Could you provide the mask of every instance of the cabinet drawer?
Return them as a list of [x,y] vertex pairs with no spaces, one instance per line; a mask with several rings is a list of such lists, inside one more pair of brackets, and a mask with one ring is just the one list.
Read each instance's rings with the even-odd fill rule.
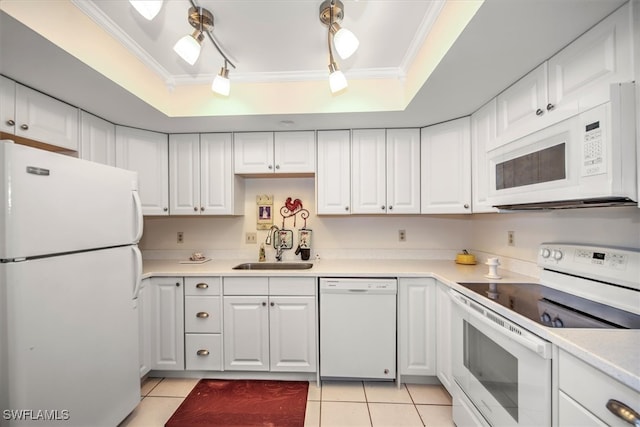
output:
[[201,296],[210,295],[219,296],[221,292],[221,277],[185,277],[185,295]]
[[221,332],[221,316],[222,314],[220,305],[221,303],[220,297],[212,296],[199,297],[187,296],[185,299],[185,332],[206,333],[217,333]]
[[269,290],[269,277],[224,277],[224,295],[267,295]]
[[269,280],[269,295],[289,295],[314,296],[316,288],[316,279],[313,277],[271,277]]
[[185,334],[185,364],[187,370],[222,370],[222,340],[220,334]]
[[639,411],[640,394],[594,367],[561,350],[559,360],[559,386],[562,391],[609,426],[628,426],[628,424],[610,412],[605,406],[610,398],[624,403],[636,411]]

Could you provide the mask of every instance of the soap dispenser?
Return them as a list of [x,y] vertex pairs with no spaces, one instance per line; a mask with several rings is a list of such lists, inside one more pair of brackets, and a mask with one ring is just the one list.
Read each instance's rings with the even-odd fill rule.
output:
[[265,262],[266,260],[265,250],[264,243],[261,243],[259,251],[259,262]]

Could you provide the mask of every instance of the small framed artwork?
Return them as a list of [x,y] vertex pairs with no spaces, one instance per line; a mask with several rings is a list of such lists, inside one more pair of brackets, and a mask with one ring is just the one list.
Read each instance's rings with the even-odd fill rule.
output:
[[257,195],[256,198],[257,212],[256,210],[257,222],[257,230],[266,230],[270,229],[273,224],[273,196],[265,195]]

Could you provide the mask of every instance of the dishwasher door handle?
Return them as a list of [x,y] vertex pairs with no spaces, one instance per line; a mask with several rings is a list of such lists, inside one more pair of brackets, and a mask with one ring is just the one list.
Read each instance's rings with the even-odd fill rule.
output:
[[369,291],[366,289],[348,289],[348,292],[361,293],[365,293]]

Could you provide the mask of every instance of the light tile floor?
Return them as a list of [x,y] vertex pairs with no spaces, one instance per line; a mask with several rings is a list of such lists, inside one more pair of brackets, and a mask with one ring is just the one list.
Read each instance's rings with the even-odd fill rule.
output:
[[[452,427],[451,398],[444,388],[438,385],[403,384],[398,388],[396,384],[388,382],[334,381],[326,381],[318,388],[315,382],[309,384],[308,397],[305,420],[305,426],[314,427],[351,427],[356,426],[387,427]],[[137,408],[121,423],[119,427],[162,427],[197,383],[199,379],[149,378],[143,383],[141,392],[143,398]]]

